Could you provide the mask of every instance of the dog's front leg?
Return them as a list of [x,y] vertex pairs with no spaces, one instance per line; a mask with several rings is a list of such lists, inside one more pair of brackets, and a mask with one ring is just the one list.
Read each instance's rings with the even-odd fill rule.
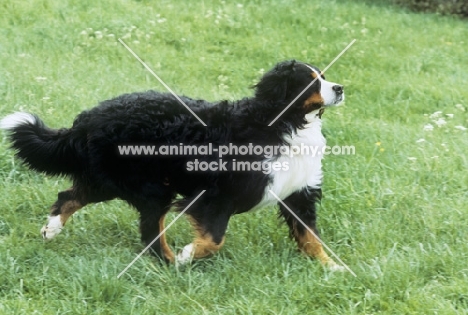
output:
[[[285,205],[279,204],[281,216],[284,218],[290,229],[290,234],[296,241],[300,250],[307,255],[319,260],[324,266],[326,266],[332,270],[343,270],[343,267],[337,264],[324,250],[319,238],[319,234],[316,225],[316,203],[321,199],[321,190],[308,187],[300,191],[294,193],[284,200]],[[299,221],[296,216],[300,219]]]

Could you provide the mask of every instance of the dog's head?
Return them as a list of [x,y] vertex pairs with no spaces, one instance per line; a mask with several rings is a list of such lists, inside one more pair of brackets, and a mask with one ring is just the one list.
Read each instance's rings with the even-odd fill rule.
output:
[[301,109],[306,113],[309,113],[315,110],[330,106],[336,106],[344,100],[344,86],[328,81],[317,67],[304,63],[292,60],[279,63],[271,70],[263,75],[259,83],[255,85],[255,97],[260,100],[271,101],[275,101],[289,104],[293,102],[292,108]]

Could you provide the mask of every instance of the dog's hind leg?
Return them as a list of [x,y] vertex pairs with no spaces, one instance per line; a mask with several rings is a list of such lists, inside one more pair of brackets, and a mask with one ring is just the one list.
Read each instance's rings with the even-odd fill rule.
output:
[[161,258],[167,262],[174,262],[174,255],[166,241],[165,233],[161,234],[158,239],[156,239],[160,233],[164,230],[164,223],[165,215],[169,210],[171,199],[154,201],[143,203],[132,203],[136,207],[140,214],[140,224],[141,240],[147,245],[151,244],[150,251],[152,254]]
[[208,211],[209,215],[201,216],[194,213],[189,214],[190,221],[195,230],[195,236],[194,240],[183,248],[176,258],[176,263],[181,265],[189,262],[193,259],[197,259],[209,256],[217,252],[223,246],[225,239],[225,234],[230,216],[225,213],[219,213]]
[[49,218],[47,223],[41,230],[42,237],[46,239],[51,239],[61,232],[62,229],[69,217],[78,210],[82,208],[86,203],[82,200],[78,200],[76,191],[73,187],[65,191],[59,192],[57,201],[52,205]]

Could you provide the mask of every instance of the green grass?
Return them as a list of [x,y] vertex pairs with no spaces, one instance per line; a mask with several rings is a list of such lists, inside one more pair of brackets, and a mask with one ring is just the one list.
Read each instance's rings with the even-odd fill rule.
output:
[[[119,280],[117,276],[143,247],[139,240],[136,213],[121,201],[89,206],[75,214],[59,237],[44,243],[38,233],[58,192],[69,187],[68,180],[46,177],[29,171],[15,160],[4,135],[0,141],[0,314],[468,314],[468,171],[468,131],[458,130],[456,126],[468,127],[467,23],[454,18],[410,13],[379,2],[373,5],[365,1],[206,1],[199,3],[184,1],[96,1],[12,0],[0,3],[0,116],[19,110],[37,113],[50,127],[70,126],[75,115],[104,99],[128,92],[163,88],[116,40],[121,36],[176,92],[210,100],[240,98],[251,94],[250,85],[279,60],[297,58],[324,68],[354,37],[358,42],[326,73],[330,80],[346,84],[347,105],[324,114],[324,128],[330,145],[355,145],[356,156],[328,156],[324,162],[325,182],[319,224],[323,239],[357,274],[327,272],[318,263],[299,255],[284,226],[278,223],[274,208],[232,218],[225,245],[218,255],[181,270],[161,264],[146,254]],[[192,239],[188,224],[182,219],[167,232],[171,246],[178,250]],[[434,122],[437,110],[447,123],[438,128]],[[428,123],[435,127],[431,132],[423,129]]]

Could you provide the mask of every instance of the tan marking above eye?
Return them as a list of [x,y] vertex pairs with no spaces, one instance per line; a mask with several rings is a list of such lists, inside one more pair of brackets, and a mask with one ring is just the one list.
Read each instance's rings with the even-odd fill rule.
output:
[[315,80],[317,78],[317,74],[314,72],[312,72],[311,75]]

